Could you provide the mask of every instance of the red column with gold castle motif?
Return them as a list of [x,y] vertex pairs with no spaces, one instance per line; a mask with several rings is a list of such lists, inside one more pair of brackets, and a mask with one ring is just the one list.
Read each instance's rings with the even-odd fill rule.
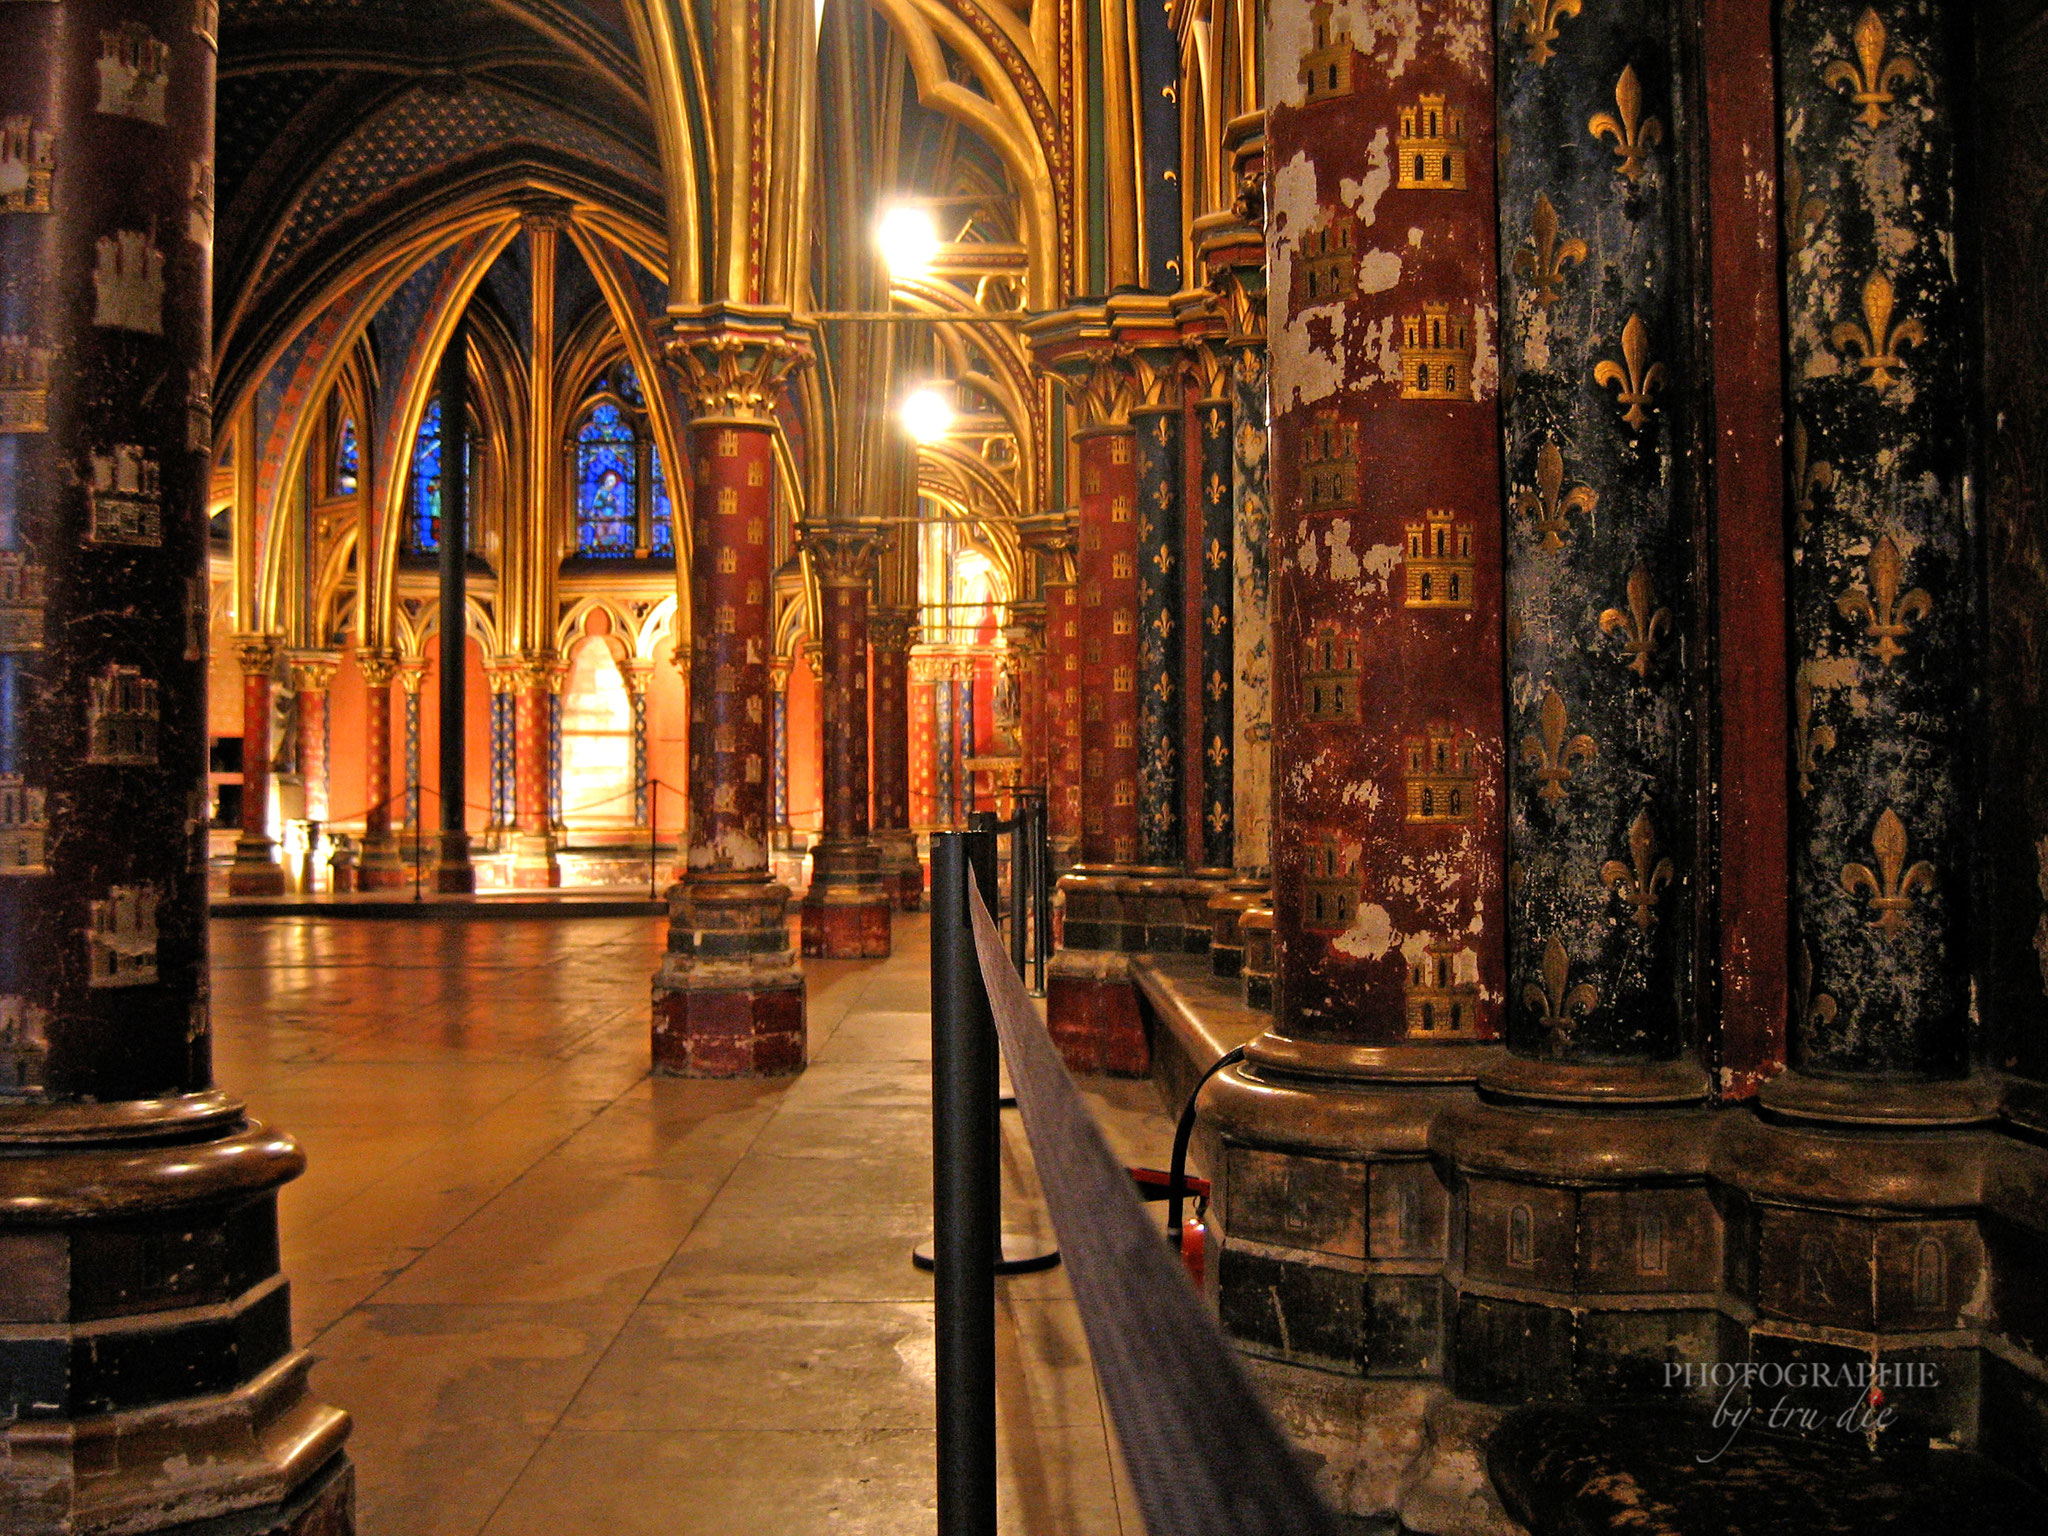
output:
[[802,950],[806,958],[886,958],[891,946],[891,901],[882,881],[879,849],[869,835],[868,595],[878,537],[873,529],[825,525],[806,530],[803,541],[819,583],[824,606],[821,687],[824,791],[822,837],[813,850],[812,879],[801,907]]
[[399,671],[398,658],[387,653],[358,653],[358,665],[365,681],[364,777],[366,802],[365,827],[358,882],[363,891],[399,889],[407,881],[398,846],[392,832],[394,802],[391,784],[391,686]]
[[277,639],[263,635],[241,635],[236,642],[243,679],[243,784],[242,827],[228,881],[230,896],[276,896],[284,893],[285,877],[269,827],[272,746],[273,676],[279,652]]
[[555,660],[550,654],[521,657],[514,696],[514,831],[512,841],[511,884],[523,888],[554,888],[562,883],[550,806],[552,686]]
[[1065,872],[1079,857],[1082,815],[1081,756],[1081,626],[1079,592],[1075,577],[1075,531],[1066,514],[1051,514],[1026,521],[1019,534],[1037,553],[1043,569],[1043,655],[1042,659],[1043,779],[1048,795],[1049,838],[1054,871]]
[[917,911],[923,903],[924,879],[912,826],[911,799],[910,649],[915,629],[913,615],[900,609],[875,612],[868,621],[873,680],[872,704],[873,836],[880,851],[883,882],[900,910]]
[[683,879],[671,892],[668,954],[654,982],[652,1055],[658,1073],[718,1077],[790,1075],[807,1063],[804,980],[792,953],[786,918],[790,892],[770,876],[768,839],[770,538],[775,510],[774,420],[785,378],[811,355],[807,337],[778,323],[726,311],[710,311],[678,323],[669,350],[692,408],[689,460],[694,467],[691,570],[689,835]]

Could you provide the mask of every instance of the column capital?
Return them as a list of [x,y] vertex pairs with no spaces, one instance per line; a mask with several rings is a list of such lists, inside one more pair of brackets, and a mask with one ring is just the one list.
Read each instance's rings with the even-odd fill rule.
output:
[[800,527],[800,544],[821,584],[828,588],[868,588],[875,556],[888,542],[885,531],[872,525],[811,523]]
[[384,651],[359,651],[357,655],[357,662],[367,684],[372,688],[387,688],[400,669],[400,658],[393,653]]
[[689,403],[693,422],[724,421],[763,426],[773,424],[784,384],[790,375],[813,362],[814,344],[809,331],[795,323],[787,311],[720,305],[671,316],[664,349],[678,372],[680,389]]
[[561,671],[558,658],[551,652],[524,653],[509,659],[515,688],[522,690],[539,690],[554,691],[558,685],[558,675]]
[[1037,514],[1022,520],[1016,525],[1020,542],[1039,556],[1045,564],[1049,581],[1070,581],[1074,579],[1073,562],[1078,542],[1077,521],[1072,511],[1059,510]]
[[916,639],[917,631],[916,615],[913,610],[901,609],[874,610],[869,617],[869,638],[874,650],[888,652],[907,652]]
[[272,635],[248,633],[240,633],[233,636],[232,642],[238,662],[245,676],[261,676],[271,673],[282,650],[281,639]]
[[396,675],[396,680],[407,695],[417,695],[424,683],[428,668],[428,663],[425,658],[408,658],[400,662]]
[[806,639],[801,644],[801,653],[807,666],[815,678],[822,680],[824,673],[824,648],[822,642],[816,639]]
[[1025,605],[1012,605],[1012,622],[1003,628],[1002,633],[1009,651],[1018,656],[1026,658],[1032,657],[1043,651],[1045,643],[1045,615],[1043,605],[1032,605],[1035,611],[1028,613],[1019,611]]
[[341,659],[339,651],[314,649],[295,649],[286,653],[294,688],[299,693],[324,693],[330,689]]
[[794,657],[778,656],[770,660],[768,671],[771,692],[784,692],[788,687],[794,667]]
[[629,693],[637,697],[644,697],[650,685],[655,666],[651,659],[630,658],[618,666],[622,679]]
[[539,233],[560,234],[566,230],[573,215],[573,206],[568,200],[541,194],[521,200],[518,206],[522,230],[530,234]]

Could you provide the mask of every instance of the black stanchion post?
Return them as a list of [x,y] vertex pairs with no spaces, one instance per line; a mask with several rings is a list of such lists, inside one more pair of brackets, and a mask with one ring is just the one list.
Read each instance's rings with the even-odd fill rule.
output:
[[937,1388],[937,1526],[939,1536],[988,1536],[996,1530],[996,1463],[994,1265],[998,1248],[997,1047],[990,1007],[976,953],[969,898],[970,842],[993,843],[986,835],[935,833],[932,852],[932,970],[936,1372]]
[[1052,896],[1053,886],[1049,834],[1049,791],[1038,799],[1035,839],[1037,854],[1036,910],[1037,958],[1036,993],[1042,997],[1045,993],[1047,972],[1053,948]]
[[1020,792],[1015,801],[1011,830],[1012,868],[1010,910],[1011,922],[1010,945],[1012,962],[1021,981],[1027,977],[1027,942],[1029,935],[1030,905],[1036,879],[1031,838],[1029,803]]

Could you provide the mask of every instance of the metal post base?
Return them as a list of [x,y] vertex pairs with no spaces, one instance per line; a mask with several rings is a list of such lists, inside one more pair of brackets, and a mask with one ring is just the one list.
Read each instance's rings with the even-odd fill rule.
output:
[[[1057,1246],[1037,1237],[1007,1231],[1002,1234],[1002,1257],[994,1264],[994,1272],[999,1275],[1039,1272],[1057,1266],[1061,1261]],[[913,1263],[919,1270],[930,1271],[934,1268],[933,1241],[928,1239],[914,1246],[912,1257]]]

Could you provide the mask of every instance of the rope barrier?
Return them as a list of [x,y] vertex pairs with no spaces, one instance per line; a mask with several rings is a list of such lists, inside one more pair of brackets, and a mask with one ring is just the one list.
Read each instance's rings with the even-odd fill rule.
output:
[[976,1211],[974,1180],[994,1173],[971,1096],[982,1091],[976,1041],[990,1019],[1009,1072],[1130,1480],[1151,1536],[1336,1536],[1335,1518],[1314,1491],[1297,1457],[1139,1200],[1127,1169],[1112,1155],[1005,953],[1002,936],[968,873],[967,834],[943,835],[935,852],[933,941],[935,1189],[939,1366],[939,1536],[984,1536],[994,1528],[993,1279],[988,1276],[988,1219]]

